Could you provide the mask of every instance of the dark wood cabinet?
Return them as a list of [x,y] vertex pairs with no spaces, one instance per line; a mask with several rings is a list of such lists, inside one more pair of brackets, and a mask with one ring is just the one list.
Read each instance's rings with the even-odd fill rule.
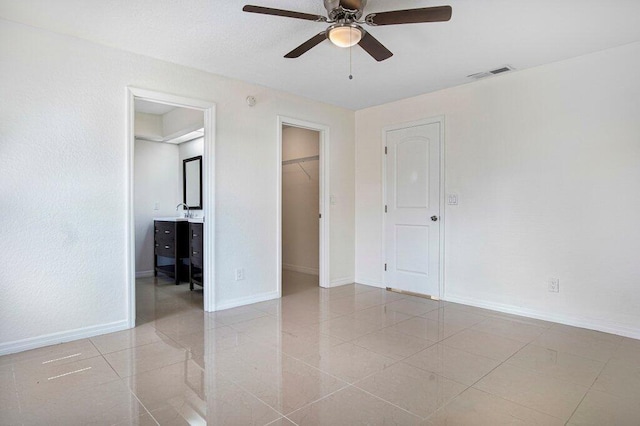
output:
[[194,284],[201,286],[203,286],[203,231],[204,223],[189,223],[189,271],[190,290],[194,290]]
[[189,267],[187,261],[189,258],[189,223],[185,221],[164,221],[156,220],[154,223],[154,275],[157,276],[158,272],[162,273],[174,278],[176,286],[181,281],[186,281],[189,273]]

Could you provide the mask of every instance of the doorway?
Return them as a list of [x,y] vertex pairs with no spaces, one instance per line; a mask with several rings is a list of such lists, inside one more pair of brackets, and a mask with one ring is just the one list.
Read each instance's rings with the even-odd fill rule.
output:
[[327,163],[329,130],[326,126],[285,117],[278,117],[278,224],[277,228],[278,236],[278,287],[280,296],[319,287],[329,287],[328,252],[329,195],[324,188],[328,188],[328,170]]
[[443,295],[442,285],[443,217],[441,209],[443,192],[442,159],[442,120],[434,120],[389,127],[384,130],[384,236],[385,242],[384,283],[387,288],[439,298]]
[[[129,327],[135,327],[137,315],[143,321],[156,312],[136,312],[136,280],[153,280],[152,285],[163,284],[163,300],[180,294],[184,300],[196,301],[206,311],[215,311],[214,262],[214,249],[213,238],[215,226],[214,175],[214,123],[215,105],[209,102],[135,88],[128,88],[128,121],[127,125],[128,161],[128,245]],[[191,236],[192,228],[199,230],[199,242],[202,247],[193,262]],[[190,287],[194,282],[201,292],[192,293]],[[195,281],[193,271],[199,272],[194,266],[202,266]],[[140,299],[149,296],[139,292]]]

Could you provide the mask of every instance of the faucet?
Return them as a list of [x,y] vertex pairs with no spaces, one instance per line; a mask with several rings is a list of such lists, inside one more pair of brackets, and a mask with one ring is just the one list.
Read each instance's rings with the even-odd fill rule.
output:
[[176,211],[178,211],[179,207],[182,206],[183,206],[183,210],[186,209],[186,210],[184,213],[184,217],[187,218],[191,217],[190,210],[188,206],[184,203],[179,203],[176,207]]

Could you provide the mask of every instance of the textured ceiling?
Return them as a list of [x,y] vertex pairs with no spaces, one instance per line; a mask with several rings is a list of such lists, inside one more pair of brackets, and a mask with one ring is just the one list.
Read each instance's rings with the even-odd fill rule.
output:
[[640,40],[640,0],[455,0],[447,1],[369,0],[365,13],[449,4],[454,8],[451,22],[366,28],[395,54],[391,59],[378,64],[358,47],[352,50],[354,80],[349,80],[349,50],[335,47],[328,42],[323,43],[298,59],[284,59],[284,54],[325,28],[326,24],[285,18],[242,13],[242,6],[247,3],[320,14],[326,13],[321,0],[251,0],[246,2],[227,0],[0,0],[0,17],[78,37],[125,50],[282,90],[351,109],[358,109],[470,82],[467,75],[508,64],[520,70]]

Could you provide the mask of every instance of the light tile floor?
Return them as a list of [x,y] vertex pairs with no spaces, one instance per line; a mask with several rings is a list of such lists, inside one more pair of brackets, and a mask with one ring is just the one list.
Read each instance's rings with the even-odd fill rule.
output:
[[325,290],[317,287],[317,277],[285,271],[284,298],[214,313],[202,311],[202,293],[160,278],[138,280],[138,325],[135,329],[0,357],[0,424],[5,425],[187,425],[332,425],[548,425],[640,425],[640,341],[461,305],[406,296],[356,284]]

